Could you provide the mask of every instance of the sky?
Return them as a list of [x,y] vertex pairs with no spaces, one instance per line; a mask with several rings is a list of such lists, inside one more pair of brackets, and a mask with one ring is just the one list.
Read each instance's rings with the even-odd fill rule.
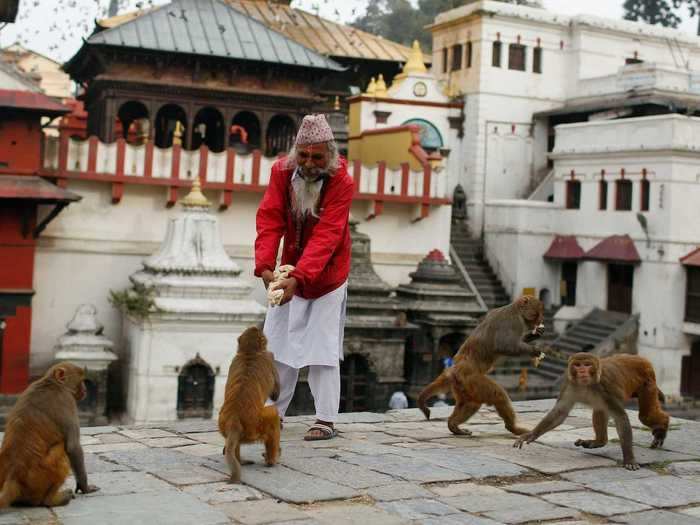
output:
[[[90,35],[94,26],[94,20],[104,17],[109,0],[20,0],[20,11],[16,24],[9,24],[0,30],[0,46],[5,47],[19,40],[22,45],[60,62],[66,61],[79,49],[82,39]],[[364,12],[368,0],[293,0],[292,5],[332,20],[347,22]],[[618,19],[621,18],[623,0],[544,0],[545,9],[570,15],[583,13]],[[170,0],[120,0],[119,4],[126,7],[119,12],[131,11],[139,5],[162,5]],[[695,35],[697,20],[684,20],[681,29]]]

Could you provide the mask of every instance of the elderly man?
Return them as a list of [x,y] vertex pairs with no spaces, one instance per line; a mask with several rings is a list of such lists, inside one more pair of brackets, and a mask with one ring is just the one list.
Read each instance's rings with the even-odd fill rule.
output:
[[303,119],[293,147],[288,156],[277,161],[272,167],[270,182],[256,216],[255,275],[262,278],[267,289],[272,280],[280,241],[284,237],[281,265],[294,265],[294,270],[277,287],[284,292],[279,306],[268,309],[264,328],[280,379],[280,394],[276,405],[282,418],[293,396],[300,368],[309,366],[308,380],[316,409],[316,423],[310,427],[305,439],[310,440],[330,439],[336,435],[334,424],[337,419],[340,397],[340,375],[348,275],[350,268],[351,242],[349,228],[349,214],[353,193],[353,182],[347,173],[346,162],[338,153],[332,131],[323,115],[308,115]]

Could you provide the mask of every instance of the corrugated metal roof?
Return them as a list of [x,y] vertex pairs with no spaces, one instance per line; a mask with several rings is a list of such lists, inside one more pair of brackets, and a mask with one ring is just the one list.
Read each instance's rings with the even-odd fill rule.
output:
[[0,108],[11,108],[38,112],[44,115],[56,115],[68,113],[70,109],[63,105],[56,102],[42,93],[17,90],[0,89]]
[[642,262],[633,240],[627,235],[615,235],[606,238],[586,253],[586,259],[608,262],[635,263]]
[[81,200],[81,196],[61,188],[37,176],[15,175],[0,175],[0,199],[26,199],[48,203],[67,202],[75,202]]
[[575,236],[566,236],[556,235],[548,249],[542,257],[546,259],[563,260],[577,260],[583,258],[585,254],[584,250],[579,245]]
[[140,17],[128,19],[123,23],[95,34],[88,39],[89,43],[211,56],[275,63],[341,71],[342,67],[334,61],[280,33],[220,0],[175,0],[170,4],[145,12]]
[[[411,54],[411,48],[343,24],[334,22],[312,14],[283,4],[260,0],[222,0],[228,5],[263,23],[268,27],[285,35],[294,41],[327,56],[360,59],[405,62]],[[115,27],[139,16],[144,16],[148,11],[138,11],[133,13],[118,16],[99,21],[101,27]],[[424,60],[431,62],[430,56],[425,56]]]

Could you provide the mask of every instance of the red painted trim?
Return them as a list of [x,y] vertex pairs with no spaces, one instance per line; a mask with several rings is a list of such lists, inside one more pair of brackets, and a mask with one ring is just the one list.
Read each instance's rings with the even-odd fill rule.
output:
[[[225,173],[225,186],[229,187],[233,186],[234,175],[234,171],[236,156],[235,150],[232,148],[227,148],[227,155]],[[225,189],[222,196],[222,202],[220,205],[220,210],[223,211],[227,209],[232,204],[233,198],[233,191]]]
[[98,138],[95,136],[90,136],[88,140],[88,165],[87,167],[88,171],[97,171],[97,158]]
[[394,126],[390,127],[366,130],[355,136],[349,138],[349,140],[356,140],[361,138],[365,136],[369,136],[386,134],[390,134],[403,131],[408,131],[419,134],[420,132],[420,126],[413,124],[407,124],[409,125]]
[[146,143],[145,157],[144,160],[144,177],[148,178],[152,178],[153,161],[154,155],[154,143],[150,141]]
[[377,194],[382,196],[385,192],[385,188],[386,166],[386,162],[381,160],[378,164],[378,175]]
[[361,173],[362,169],[362,164],[360,160],[353,160],[353,175],[354,189],[356,194],[359,193]]
[[401,166],[402,173],[401,178],[401,184],[400,195],[404,197],[408,196],[408,191],[410,172],[410,167],[408,163],[402,163]]
[[[116,170],[116,179],[124,179],[125,154],[126,142],[122,137],[116,140],[117,147]],[[114,182],[112,185],[112,204],[118,204],[122,199],[124,190],[123,186],[123,182]]]
[[69,136],[66,134],[61,134],[59,140],[59,146],[58,171],[68,171],[68,158]]
[[207,180],[208,155],[209,149],[205,145],[201,145],[199,151],[200,156],[199,159],[199,170],[198,175],[202,184]]
[[252,186],[260,186],[260,178],[261,160],[262,154],[261,150],[257,149],[253,151],[252,168]]
[[432,172],[431,167],[429,164],[424,165],[423,173],[424,177],[423,184],[423,199],[430,199],[431,181]]
[[382,97],[374,97],[366,95],[356,95],[347,99],[346,99],[350,105],[351,104],[363,101],[378,102],[384,102],[390,104],[420,106],[432,107],[451,108],[461,109],[462,104],[456,103],[444,103],[423,101],[408,99],[398,99]]
[[170,184],[166,206],[170,207],[174,206],[178,198],[178,187],[183,184],[179,177],[182,146],[178,144],[173,144],[172,149],[172,159]]

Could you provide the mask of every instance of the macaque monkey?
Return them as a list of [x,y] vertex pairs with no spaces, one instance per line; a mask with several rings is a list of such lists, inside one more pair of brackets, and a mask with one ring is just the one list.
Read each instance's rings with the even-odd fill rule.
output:
[[490,311],[463,344],[454,358],[454,365],[444,371],[420,393],[417,404],[428,420],[431,414],[426,402],[433,396],[450,391],[457,402],[454,409],[448,420],[448,428],[455,435],[471,435],[469,431],[460,429],[459,425],[465,422],[478,411],[482,404],[493,405],[504,422],[508,430],[517,435],[527,432],[527,429],[517,426],[515,414],[509,396],[503,388],[486,375],[496,364],[499,359],[506,356],[517,356],[542,357],[542,349],[530,343],[543,333],[544,308],[542,303],[534,297],[522,296],[513,303]]
[[524,443],[530,443],[562,423],[577,402],[590,406],[593,410],[592,418],[595,435],[593,440],[577,440],[574,445],[586,448],[597,448],[605,446],[608,440],[607,431],[608,420],[611,415],[615,422],[622,450],[624,468],[636,471],[639,467],[634,458],[631,426],[623,403],[636,396],[639,403],[639,419],[645,425],[651,428],[653,437],[651,448],[661,447],[666,437],[670,418],[662,409],[659,403],[664,402],[664,395],[657,387],[654,369],[648,360],[640,356],[620,354],[602,359],[587,353],[577,353],[570,357],[566,377],[556,404],[552,409],[532,431],[519,437],[513,446],[521,448]]
[[8,507],[15,502],[33,506],[64,506],[75,496],[70,489],[60,491],[61,487],[72,470],[77,482],[76,490],[87,494],[100,489],[88,484],[80,438],[80,425],[76,403],[86,396],[86,388],[83,382],[85,373],[83,369],[70,363],[65,362],[52,366],[42,378],[31,384],[19,398],[8,416],[4,437],[0,451],[0,508]]
[[240,445],[264,440],[265,446],[264,457],[267,465],[272,466],[277,462],[280,452],[280,419],[275,406],[264,406],[268,397],[274,401],[279,397],[279,381],[271,353],[267,351],[267,339],[258,327],[250,327],[238,339],[238,351],[230,366],[225,391],[225,399],[218,418],[219,430],[226,440],[224,452],[231,471],[231,483],[240,483],[241,477]]

